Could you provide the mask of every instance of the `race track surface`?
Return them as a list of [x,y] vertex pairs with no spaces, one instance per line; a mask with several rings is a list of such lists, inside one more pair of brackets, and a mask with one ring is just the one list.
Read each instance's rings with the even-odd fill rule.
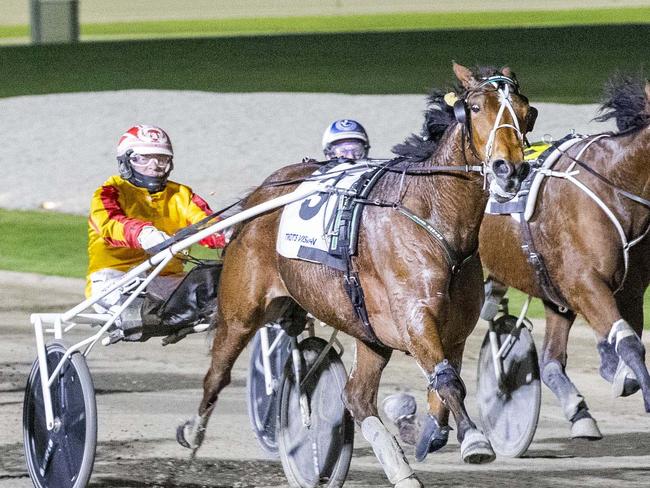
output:
[[[146,343],[124,344],[95,348],[88,361],[97,392],[99,426],[97,456],[90,488],[144,487],[264,487],[287,486],[279,461],[267,458],[257,446],[247,418],[245,403],[245,383],[248,349],[243,354],[233,370],[232,384],[223,392],[208,429],[207,438],[194,463],[188,463],[188,451],[175,443],[175,426],[195,412],[201,397],[201,381],[209,363],[207,335],[196,335],[164,349],[156,338]],[[534,442],[524,459],[499,458],[487,466],[468,466],[460,461],[458,445],[452,430],[449,445],[420,464],[413,460],[413,449],[407,446],[404,451],[426,486],[447,487],[611,487],[615,486],[638,487],[650,485],[650,418],[644,412],[639,394],[623,399],[612,399],[608,384],[597,375],[598,362],[592,334],[586,325],[577,324],[571,334],[568,371],[583,393],[605,437],[601,442],[570,441],[568,425],[551,393],[544,387],[541,419]],[[37,311],[63,311],[82,299],[83,281],[6,272],[0,272],[0,416],[3,420],[0,438],[0,488],[26,488],[32,486],[24,465],[21,424],[23,389],[35,352],[33,335],[29,323],[29,313]],[[415,394],[420,409],[424,408],[425,382],[412,359],[402,354],[395,354],[383,377],[379,399],[402,388]],[[390,487],[367,443],[357,431],[351,469],[346,487]],[[463,376],[468,388],[468,409],[475,421],[479,421],[474,400],[477,355],[486,327],[481,322],[467,344]],[[352,346],[347,339],[344,357],[348,369],[352,358]],[[543,323],[535,323],[536,344],[541,345]],[[77,332],[70,339],[83,337]]]

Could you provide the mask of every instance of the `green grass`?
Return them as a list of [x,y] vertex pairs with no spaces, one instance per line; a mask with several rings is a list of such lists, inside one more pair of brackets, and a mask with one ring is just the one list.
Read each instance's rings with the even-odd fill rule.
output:
[[144,22],[101,24],[86,24],[81,26],[81,37],[126,36],[212,36],[307,33],[412,31],[413,30],[541,27],[575,25],[650,23],[650,8],[627,8],[623,9],[602,9],[528,12],[514,11],[501,12],[425,13],[405,13],[361,15],[288,17],[280,18],[224,19]]
[[433,85],[445,87],[451,80],[451,59],[470,65],[509,65],[517,72],[525,93],[535,101],[553,101],[573,103],[595,102],[600,97],[604,80],[616,70],[637,72],[647,61],[647,47],[650,43],[650,28],[646,25],[592,26],[522,29],[481,29],[446,31],[377,33],[288,35],[265,37],[210,38],[115,42],[82,43],[75,45],[25,46],[7,46],[0,48],[0,97],[63,92],[133,89],[176,89],[233,92],[281,91],[292,92],[336,92],[358,94],[426,93]]
[[[13,211],[0,209],[0,228],[4,230],[0,235],[0,269],[15,271],[40,273],[40,274],[82,278],[86,276],[88,262],[87,255],[87,219],[81,216],[47,211]],[[219,259],[220,251],[206,248],[197,245],[190,251],[193,256],[203,259]]]
[[25,272],[30,272],[71,277],[85,277],[87,265],[87,223],[84,217],[44,211],[9,211],[0,209],[0,226],[3,230],[0,234],[0,269]]
[[5,38],[21,38],[30,36],[30,27],[26,25],[0,25],[0,39]]
[[[612,24],[650,23],[650,8],[618,8],[614,9],[592,9],[545,11],[455,12],[400,13],[357,15],[248,18],[198,20],[180,20],[85,24],[80,25],[81,39],[116,38],[219,36],[302,33],[371,32],[453,29],[509,28]],[[0,38],[29,37],[29,26],[0,26]]]
[[[11,211],[0,209],[0,229],[11,229],[0,234],[0,269],[81,278],[85,277],[87,265],[87,222],[85,217],[74,215],[43,211]],[[510,289],[508,293],[510,313],[517,315],[527,296],[515,289]],[[218,259],[221,252],[196,246],[191,251],[193,256],[206,259]],[[533,299],[529,308],[528,316],[532,318],[544,318],[543,305],[539,299]],[[650,291],[645,294],[644,307],[646,318],[650,313]]]

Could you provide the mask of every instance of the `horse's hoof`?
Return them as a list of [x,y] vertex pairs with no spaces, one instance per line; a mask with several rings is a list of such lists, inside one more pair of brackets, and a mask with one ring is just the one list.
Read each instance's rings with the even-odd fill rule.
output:
[[571,430],[571,438],[576,439],[599,440],[603,437],[595,420],[591,417],[584,417],[572,423]]
[[176,434],[177,442],[182,446],[191,449],[195,452],[201,445],[203,441],[205,433],[205,426],[200,417],[195,416],[177,427]]
[[416,476],[413,475],[408,478],[401,480],[395,484],[395,488],[422,488],[424,486]]
[[612,382],[612,392],[614,397],[624,397],[629,396],[637,392],[640,388],[639,384],[633,371],[621,360],[620,360]]
[[415,398],[411,395],[406,393],[398,393],[389,396],[384,399],[382,403],[382,407],[385,414],[391,422],[397,424],[399,419],[416,414],[417,406]]
[[629,396],[635,393],[640,390],[640,386],[636,378],[625,378],[623,390],[620,396],[624,397]]
[[185,435],[186,429],[192,421],[189,420],[184,423],[178,426],[176,430],[176,439],[178,443],[182,446],[186,448],[191,449],[192,447],[186,439]]
[[461,445],[461,457],[465,463],[474,464],[484,464],[489,463],[495,460],[496,456],[489,441],[483,433],[476,429],[471,429],[466,432]]
[[446,445],[448,441],[448,436],[450,428],[447,426],[440,426],[436,416],[427,415],[423,421],[419,440],[416,445],[415,455],[417,462],[422,462],[429,453],[437,451]]

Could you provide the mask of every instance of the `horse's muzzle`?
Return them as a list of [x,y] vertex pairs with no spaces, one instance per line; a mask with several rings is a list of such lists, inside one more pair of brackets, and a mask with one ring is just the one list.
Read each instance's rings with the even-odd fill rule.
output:
[[530,163],[524,162],[516,166],[512,162],[501,159],[495,160],[492,164],[492,172],[494,177],[490,185],[490,190],[498,201],[506,201],[512,199],[518,192],[524,179],[526,178],[530,171]]

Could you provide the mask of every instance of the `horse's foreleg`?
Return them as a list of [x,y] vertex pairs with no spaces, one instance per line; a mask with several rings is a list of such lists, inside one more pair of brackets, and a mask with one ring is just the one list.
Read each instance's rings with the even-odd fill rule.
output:
[[567,375],[565,370],[567,358],[567,345],[569,332],[577,314],[573,312],[560,313],[554,305],[545,302],[546,322],[546,328],[541,362],[541,377],[546,386],[553,392],[560,402],[565,416],[571,423],[571,438],[601,439],[602,435],[590,413],[584,398]]
[[621,316],[614,297],[608,286],[599,280],[593,280],[587,293],[580,294],[581,302],[581,311],[600,339],[598,347],[602,358],[608,354],[613,349],[619,359],[613,379],[613,390],[615,395],[621,395],[627,390],[629,394],[635,378],[642,391],[646,413],[650,411],[650,375],[645,364],[645,348],[640,338],[627,321]]
[[371,445],[389,481],[397,487],[402,488],[415,488],[423,486],[416,477],[395,437],[390,433],[379,418],[377,408],[377,396],[381,374],[389,359],[391,354],[390,350],[371,347],[357,339],[355,350],[354,367],[350,373],[343,397],[346,406],[356,421],[361,427],[362,434]]
[[[466,392],[465,386],[459,374],[464,346],[465,334],[455,335],[455,323],[448,322],[445,316],[434,317],[434,313],[444,313],[448,306],[447,297],[439,296],[420,302],[407,328],[409,335],[411,351],[429,381],[429,416],[422,431],[417,451],[421,460],[427,454],[445,445],[448,432],[445,408],[454,415],[458,430],[457,434],[461,447],[461,456],[464,461],[470,463],[484,463],[494,461],[495,455],[487,438],[477,428],[468,415],[464,403]],[[443,344],[437,323],[449,325],[446,333],[453,337],[455,344]],[[459,328],[464,324],[458,324]]]
[[216,404],[217,397],[222,389],[230,383],[231,378],[230,373],[237,358],[258,328],[246,323],[230,321],[226,323],[221,323],[217,326],[211,352],[212,359],[210,367],[204,379],[204,394],[199,409],[198,414],[177,428],[177,441],[185,447],[192,449],[194,454],[202,444],[209,418]]
[[461,445],[461,456],[464,462],[474,464],[488,463],[494,460],[496,456],[486,436],[478,429],[469,416],[463,402],[466,396],[466,388],[460,376],[460,372],[464,347],[464,343],[449,348],[446,359],[436,365],[430,377],[430,408],[436,406],[433,396],[438,396],[441,402],[451,411],[454,416],[457,427],[457,438]]

